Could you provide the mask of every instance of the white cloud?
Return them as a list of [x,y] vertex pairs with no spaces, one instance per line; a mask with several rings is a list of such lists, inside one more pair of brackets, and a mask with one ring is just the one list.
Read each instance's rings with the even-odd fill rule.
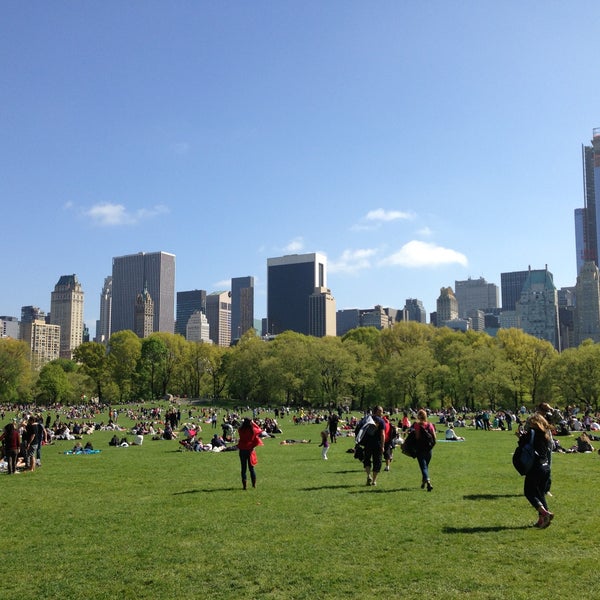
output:
[[304,247],[304,242],[303,238],[299,236],[295,238],[285,246],[284,250],[287,252],[297,252],[301,251]]
[[345,250],[342,254],[339,259],[328,262],[328,271],[331,273],[355,273],[361,270],[368,269],[372,267],[371,259],[377,254],[377,250],[373,249],[358,249],[356,250]]
[[400,219],[405,220],[414,219],[414,214],[409,212],[399,211],[395,210],[387,211],[383,209],[377,209],[368,212],[365,218],[367,221],[371,221],[388,222]]
[[385,265],[400,266],[412,268],[425,267],[433,267],[450,264],[459,264],[467,267],[468,262],[467,257],[463,254],[457,251],[439,246],[435,244],[421,241],[414,240],[407,243],[398,251],[382,260],[380,264]]
[[163,205],[157,205],[151,208],[143,208],[132,212],[127,210],[122,204],[101,203],[91,207],[91,208],[83,211],[83,214],[88,217],[96,224],[102,226],[113,226],[132,225],[136,224],[142,220],[149,219],[165,213],[169,212],[167,207]]

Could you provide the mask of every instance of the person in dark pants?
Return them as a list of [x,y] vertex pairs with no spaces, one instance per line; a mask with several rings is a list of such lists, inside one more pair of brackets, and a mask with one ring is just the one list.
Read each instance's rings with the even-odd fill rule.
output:
[[381,470],[383,453],[385,444],[385,423],[383,419],[383,407],[377,406],[373,411],[372,416],[375,426],[375,430],[373,434],[365,437],[363,466],[367,475],[367,486],[376,486],[378,474]]
[[338,428],[339,418],[338,414],[332,412],[329,416],[328,421],[328,427],[330,439],[330,443],[337,443],[337,432]]
[[422,475],[421,489],[427,487],[427,491],[432,491],[433,487],[430,480],[428,468],[432,455],[432,449],[436,439],[436,431],[434,425],[427,420],[427,413],[424,409],[420,409],[417,413],[417,420],[414,425],[415,433],[417,444],[417,459]]
[[524,483],[524,495],[538,513],[538,520],[533,526],[539,528],[546,528],[550,525],[554,515],[548,508],[546,497],[549,486],[551,471],[551,465],[550,461],[552,437],[550,423],[537,411],[528,421],[530,430],[523,435],[530,435],[530,431],[534,432],[533,444],[535,452],[534,464],[526,475]]
[[260,438],[261,428],[255,422],[248,418],[244,418],[242,423],[238,430],[239,439],[237,444],[238,448],[241,466],[241,475],[243,490],[247,489],[247,471],[250,472],[252,487],[256,487],[256,474],[253,462],[255,458],[254,447],[264,444]]

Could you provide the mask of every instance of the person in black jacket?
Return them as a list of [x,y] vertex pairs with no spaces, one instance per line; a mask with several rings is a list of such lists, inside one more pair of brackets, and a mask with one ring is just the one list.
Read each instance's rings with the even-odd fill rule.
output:
[[547,528],[550,524],[555,515],[549,511],[546,499],[551,473],[550,461],[552,444],[551,427],[545,417],[536,412],[528,421],[530,431],[534,432],[533,442],[535,453],[534,464],[526,475],[524,483],[524,495],[538,513],[538,520],[533,526],[539,528]]

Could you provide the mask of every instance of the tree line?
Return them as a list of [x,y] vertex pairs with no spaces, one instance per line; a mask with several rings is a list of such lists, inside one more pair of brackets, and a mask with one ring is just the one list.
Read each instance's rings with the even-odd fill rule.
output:
[[107,345],[86,341],[75,350],[74,360],[59,359],[43,366],[38,373],[31,370],[26,343],[10,339],[0,339],[0,398],[2,402],[74,403],[93,397],[112,404],[163,398],[168,394],[182,397],[212,399],[234,398],[247,405],[336,406],[342,404],[361,409],[378,403],[388,407],[465,407],[470,410],[487,409],[513,409],[545,400],[559,405],[597,408],[600,389],[600,346],[588,340],[579,346],[558,353],[549,342],[531,336],[518,329],[499,329],[496,338],[481,332],[461,332],[408,321],[380,331],[372,327],[354,329],[342,337],[317,338],[287,331],[266,342],[249,330],[234,347],[224,348],[210,344],[187,341],[180,335],[157,332],[142,340],[131,331],[121,331],[112,335]]

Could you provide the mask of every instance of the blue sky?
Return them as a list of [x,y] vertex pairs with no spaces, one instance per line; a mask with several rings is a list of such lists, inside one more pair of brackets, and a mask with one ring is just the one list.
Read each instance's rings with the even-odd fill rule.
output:
[[597,1],[415,2],[302,1],[158,2],[150,1],[4,2],[0,8],[0,194],[2,209],[0,314],[19,316],[23,304],[50,309],[50,294],[61,275],[76,273],[85,291],[85,321],[94,333],[103,279],[112,272],[112,256],[164,250],[177,255],[176,289],[225,290],[231,277],[255,276],[257,319],[266,315],[266,259],[291,253],[322,252],[328,256],[328,284],[340,308],[403,307],[406,298],[420,298],[431,313],[441,287],[472,276],[500,285],[500,272],[548,267],[558,288],[576,281],[573,209],[583,206],[581,145],[590,143],[593,128],[600,126],[598,65],[600,5]]

